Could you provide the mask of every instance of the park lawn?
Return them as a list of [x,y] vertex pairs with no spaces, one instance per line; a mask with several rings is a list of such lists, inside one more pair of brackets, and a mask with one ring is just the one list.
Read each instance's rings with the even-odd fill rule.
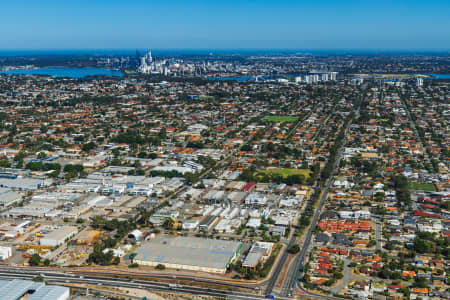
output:
[[425,183],[409,182],[409,188],[415,190],[416,190],[435,191],[435,186],[431,183]]
[[200,97],[199,95],[199,100],[206,101],[214,101],[215,99],[215,97],[213,96],[207,96],[201,95]]
[[285,178],[291,175],[303,175],[305,178],[306,179],[310,177],[310,175],[311,171],[308,169],[297,169],[288,168],[284,168],[280,169],[267,169],[261,172],[272,176],[276,175],[280,175],[284,177]]
[[282,123],[287,122],[291,123],[297,121],[298,119],[298,117],[296,116],[267,116],[267,120],[270,122],[274,122],[276,123],[280,122]]

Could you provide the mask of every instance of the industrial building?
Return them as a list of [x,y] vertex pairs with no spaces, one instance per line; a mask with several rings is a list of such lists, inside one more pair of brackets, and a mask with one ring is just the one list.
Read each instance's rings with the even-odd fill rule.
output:
[[21,201],[22,197],[21,195],[13,191],[9,188],[0,188],[0,205],[1,207],[5,207],[13,204],[17,202]]
[[192,220],[187,220],[183,222],[182,227],[183,230],[195,230],[198,226],[200,222],[198,219],[190,219]]
[[259,263],[264,263],[270,256],[272,252],[273,244],[274,243],[262,242],[256,242],[249,251],[249,252],[242,265],[245,268],[254,270],[258,264]]
[[39,289],[26,300],[64,300],[69,299],[70,295],[70,289],[66,287],[60,286],[55,286],[47,285]]
[[40,239],[40,245],[51,246],[57,246],[62,244],[66,241],[65,240],[70,238],[76,234],[78,232],[77,227],[73,226],[64,226],[50,233],[44,237]]
[[159,236],[152,240],[144,243],[135,252],[134,262],[141,265],[154,266],[161,264],[168,268],[224,274],[226,271],[227,267],[236,257],[242,246],[240,242],[190,237],[177,237]]
[[70,289],[66,287],[50,285],[45,285],[45,283],[39,282],[34,282],[30,280],[24,280],[16,279],[11,281],[5,280],[0,280],[0,299],[5,300],[17,300],[21,299],[34,300],[66,300],[70,298]]
[[137,241],[141,240],[141,239],[143,236],[143,232],[137,229],[133,230],[128,236],[128,237]]
[[4,178],[0,177],[0,187],[11,188],[17,189],[20,190],[36,190],[42,187],[46,186],[50,186],[53,182],[52,180],[48,179],[25,178],[21,178],[19,177],[12,179],[14,178]]
[[215,224],[217,217],[214,215],[211,215],[207,216],[201,221],[199,225],[199,229],[206,232],[212,229]]
[[12,248],[10,247],[6,247],[0,246],[0,260],[4,260],[7,259],[12,256]]

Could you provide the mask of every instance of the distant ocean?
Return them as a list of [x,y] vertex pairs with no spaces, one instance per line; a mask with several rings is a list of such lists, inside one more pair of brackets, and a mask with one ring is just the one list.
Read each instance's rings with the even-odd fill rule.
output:
[[427,75],[431,76],[434,79],[450,79],[450,74],[436,74],[432,73],[434,74],[424,74]]
[[[434,51],[396,50],[371,50],[333,49],[152,49],[152,53],[156,55],[215,55],[238,54],[248,55],[257,54],[297,54],[301,55],[308,54],[343,54],[368,55],[385,54],[400,55],[404,54],[408,55],[417,54],[448,54],[448,51]],[[136,48],[134,49],[62,49],[10,50],[0,50],[0,56],[30,56],[67,55],[135,55],[137,51],[144,53],[150,49]]]
[[54,56],[63,55],[122,55],[132,55],[136,53],[136,50],[122,50],[116,49],[118,50],[112,49],[111,50],[105,49],[67,49],[61,50],[57,49],[53,50],[49,49],[50,50],[0,50],[0,57],[2,56],[6,57],[11,56],[47,56],[56,55]]
[[55,77],[59,77],[82,78],[88,76],[97,76],[101,75],[106,76],[111,76],[122,77],[123,73],[117,70],[112,70],[100,68],[69,68],[59,67],[61,68],[53,67],[47,68],[20,69],[1,71],[0,70],[0,74],[19,75],[47,75]]

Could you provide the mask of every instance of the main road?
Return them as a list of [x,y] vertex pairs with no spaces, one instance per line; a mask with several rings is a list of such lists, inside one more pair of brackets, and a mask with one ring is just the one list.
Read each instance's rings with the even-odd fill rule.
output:
[[423,156],[426,161],[429,165],[431,167],[433,166],[430,159],[425,147],[424,141],[420,135],[417,128],[415,120],[413,119],[411,115],[408,107],[404,99],[402,98],[400,98],[401,103],[411,124],[413,130],[418,140],[420,140],[420,145]]
[[[344,133],[344,139],[339,149],[333,165],[332,172],[327,180],[320,199],[319,204],[315,212],[311,225],[308,230],[302,247],[300,252],[293,261],[288,271],[288,273],[281,290],[281,295],[286,296],[291,295],[297,283],[299,276],[303,269],[305,258],[311,242],[313,233],[316,228],[323,206],[328,195],[328,191],[333,181],[334,174],[336,173],[348,135],[349,129],[353,122],[353,119],[348,123]],[[309,295],[320,296],[309,292],[299,285],[300,290]],[[357,109],[354,118],[357,118],[359,114],[363,99]],[[338,299],[333,297],[320,295],[322,298],[331,299]]]
[[[266,294],[271,294],[272,292],[278,277],[281,271],[284,266],[288,256],[289,255],[288,250],[290,246],[296,243],[297,235],[293,234],[287,245],[284,250],[270,277],[267,281]],[[286,135],[285,138],[286,139],[291,136],[291,135],[296,129],[300,125],[311,116],[319,104],[316,104],[310,112],[304,117],[300,120],[298,120],[296,124],[292,127]],[[324,124],[322,123],[321,127]]]

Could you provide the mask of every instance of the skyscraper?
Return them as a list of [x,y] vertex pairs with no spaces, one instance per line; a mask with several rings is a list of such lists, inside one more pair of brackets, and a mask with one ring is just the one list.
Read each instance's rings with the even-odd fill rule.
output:
[[151,52],[151,49],[149,49],[149,50],[146,56],[147,56],[148,63],[149,61],[151,63],[153,60]]
[[335,81],[336,79],[337,72],[330,72],[330,80]]
[[416,80],[416,86],[419,87],[423,86],[423,78],[418,77]]

